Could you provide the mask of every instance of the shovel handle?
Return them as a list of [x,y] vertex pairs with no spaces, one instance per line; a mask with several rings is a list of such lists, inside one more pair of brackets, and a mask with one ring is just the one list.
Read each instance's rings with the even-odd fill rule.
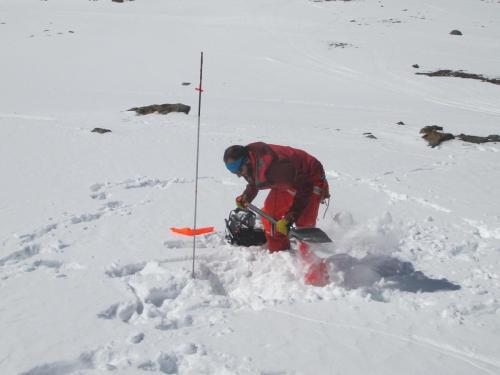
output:
[[[296,229],[292,227],[289,230],[289,236],[293,237],[301,241],[313,243],[327,243],[332,242],[328,235],[318,228],[304,228]],[[269,215],[257,207],[251,204],[248,204],[247,208],[251,211],[267,220],[271,223],[272,227],[277,224],[277,220],[273,218]]]
[[273,225],[277,223],[277,221],[269,215],[257,207],[252,204],[248,204],[248,206],[247,206],[249,210],[255,213],[269,221]]
[[277,222],[277,220],[276,220],[257,207],[249,203],[247,207],[249,210],[255,213],[264,218],[271,223],[271,235],[274,235],[275,231],[275,226]]

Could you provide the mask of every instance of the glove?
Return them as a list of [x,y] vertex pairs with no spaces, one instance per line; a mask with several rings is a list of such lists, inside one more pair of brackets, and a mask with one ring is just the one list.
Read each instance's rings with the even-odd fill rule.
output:
[[288,235],[290,224],[286,219],[281,219],[277,221],[275,225],[275,230],[280,233],[286,236]]
[[236,198],[236,204],[237,208],[244,210],[246,210],[249,203],[247,198],[245,194],[242,194]]

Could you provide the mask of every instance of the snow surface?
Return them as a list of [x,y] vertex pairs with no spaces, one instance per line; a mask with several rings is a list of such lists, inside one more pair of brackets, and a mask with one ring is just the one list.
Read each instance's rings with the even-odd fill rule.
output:
[[[269,0],[138,0],[121,4],[105,0],[0,0],[0,177],[0,373],[30,375],[175,373],[180,374],[353,374],[500,374],[500,144],[477,145],[454,140],[432,149],[420,138],[419,129],[428,125],[444,125],[445,131],[485,136],[500,133],[500,86],[468,79],[428,77],[414,74],[441,69],[463,70],[493,78],[500,76],[500,2],[496,0],[359,0],[347,1]],[[292,145],[309,151],[323,162],[334,194],[330,208],[318,223],[336,242],[321,251],[329,254],[330,284],[323,288],[304,285],[302,266],[293,252],[270,254],[259,248],[235,248],[224,243],[224,221],[244,183],[226,171],[221,161],[225,147],[255,141]],[[197,115],[200,50],[205,54],[201,133],[198,226],[216,225],[217,233],[197,238],[196,279],[190,279],[192,240],[170,234],[170,226],[192,226]],[[129,108],[144,105],[179,102],[193,106],[190,114],[136,116]],[[113,130],[105,135],[90,133],[95,126]],[[452,29],[462,30],[463,36],[449,35]]]

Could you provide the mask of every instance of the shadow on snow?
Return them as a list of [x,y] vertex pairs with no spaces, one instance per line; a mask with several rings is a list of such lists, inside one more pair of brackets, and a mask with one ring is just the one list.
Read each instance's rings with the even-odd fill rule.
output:
[[365,287],[371,287],[378,283],[384,288],[416,293],[419,292],[429,292],[459,290],[460,286],[451,282],[446,279],[435,279],[427,276],[420,271],[416,271],[411,263],[403,261],[393,257],[382,255],[368,255],[360,259],[358,259],[347,254],[336,254],[327,259],[330,276],[347,289],[355,289]]

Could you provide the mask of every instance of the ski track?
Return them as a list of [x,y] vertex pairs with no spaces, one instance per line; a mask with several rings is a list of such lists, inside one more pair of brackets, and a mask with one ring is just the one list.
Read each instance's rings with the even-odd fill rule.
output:
[[[405,193],[400,193],[390,189],[385,184],[378,181],[378,178],[372,179],[352,176],[350,175],[333,171],[327,171],[326,174],[341,179],[351,181],[352,184],[360,183],[370,188],[371,190],[385,194],[389,198],[389,202],[393,204],[400,202],[408,201],[416,203],[421,206],[430,208],[436,211],[447,213],[452,213],[452,210],[448,208],[427,200],[426,198],[412,196]],[[432,170],[435,168],[418,168],[410,171],[414,173],[426,170]],[[392,174],[394,172],[386,172],[384,175]]]
[[346,324],[342,324],[325,321],[308,317],[274,308],[266,307],[268,311],[317,324],[339,328],[352,329],[365,331],[390,338],[407,343],[418,345],[422,347],[459,360],[465,362],[487,374],[496,375],[500,372],[500,362],[483,356],[473,355],[445,344],[439,343],[429,339],[417,336],[407,337],[379,330],[372,328]]
[[[400,202],[412,202],[424,207],[429,208],[437,212],[448,214],[456,214],[449,208],[428,200],[428,199],[414,196],[404,193],[400,193],[388,188],[387,185],[379,181],[379,177],[371,179],[367,178],[357,177],[347,174],[334,171],[327,171],[326,174],[336,179],[340,179],[348,181],[352,184],[360,183],[368,187],[372,190],[386,195],[391,204],[396,204]],[[480,221],[464,217],[457,216],[469,227],[473,229],[481,239],[493,239],[500,240],[500,228],[491,228]],[[424,171],[429,171],[438,170],[450,165],[457,164],[451,161],[446,162],[434,162],[431,167],[426,167],[414,168],[403,174],[405,176],[411,173],[416,173]],[[390,171],[383,174],[385,175],[391,175],[395,172]]]
[[47,121],[55,121],[56,119],[52,117],[43,116],[31,115],[16,114],[4,113],[0,113],[0,119],[19,119],[26,120]]

